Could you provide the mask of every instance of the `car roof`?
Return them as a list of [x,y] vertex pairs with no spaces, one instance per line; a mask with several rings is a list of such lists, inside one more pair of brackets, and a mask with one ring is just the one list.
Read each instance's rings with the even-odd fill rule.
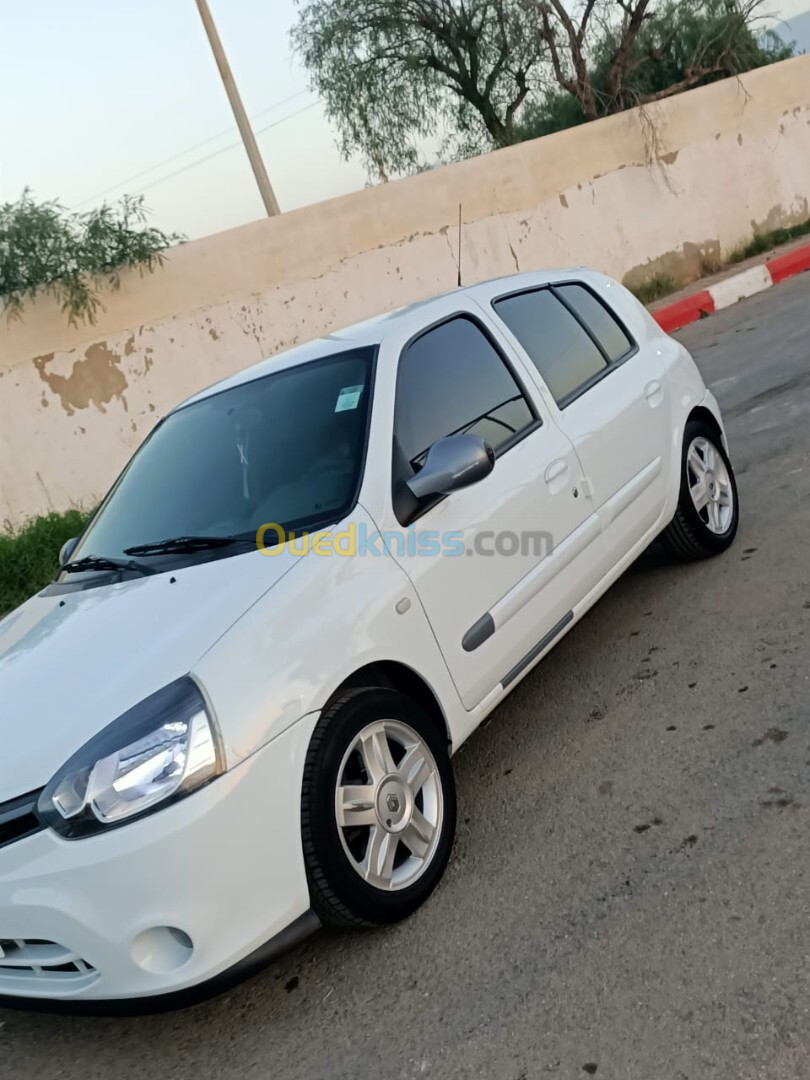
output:
[[437,294],[345,327],[309,342],[275,354],[193,395],[176,408],[182,407],[228,389],[259,379],[271,373],[363,346],[379,346],[398,322],[408,319],[418,310],[423,310],[426,326],[430,323],[430,306],[438,306],[450,295],[465,295],[484,289],[496,283],[506,292],[532,285],[546,284],[573,273],[583,274],[586,268],[565,268],[529,272],[493,278]]

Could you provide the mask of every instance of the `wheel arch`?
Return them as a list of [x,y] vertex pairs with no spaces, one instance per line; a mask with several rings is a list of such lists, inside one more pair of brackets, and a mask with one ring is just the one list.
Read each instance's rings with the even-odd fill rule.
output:
[[718,436],[724,449],[728,452],[727,439],[722,425],[717,415],[709,408],[706,405],[702,404],[692,409],[687,418],[687,423],[694,420],[705,423]]
[[398,661],[382,660],[367,664],[353,672],[334,690],[325,704],[324,709],[328,708],[332,701],[339,697],[348,689],[375,686],[382,686],[399,691],[418,703],[452,745],[452,737],[447,718],[435,693],[426,681],[412,668]]

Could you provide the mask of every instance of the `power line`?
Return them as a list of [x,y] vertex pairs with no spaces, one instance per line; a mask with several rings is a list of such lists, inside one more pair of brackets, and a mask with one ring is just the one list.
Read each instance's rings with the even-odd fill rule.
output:
[[[242,145],[241,139],[228,145],[188,164],[133,191],[132,194],[141,194],[160,184],[186,172],[215,158],[226,152]],[[321,102],[315,101],[256,131],[254,135],[258,136],[275,127],[317,106]]]
[[[193,145],[123,180],[76,203],[74,208],[78,209],[86,204],[121,188],[207,145],[221,138],[234,130],[234,125]],[[299,91],[268,106],[252,117],[253,121],[278,108],[311,92],[307,89]]]

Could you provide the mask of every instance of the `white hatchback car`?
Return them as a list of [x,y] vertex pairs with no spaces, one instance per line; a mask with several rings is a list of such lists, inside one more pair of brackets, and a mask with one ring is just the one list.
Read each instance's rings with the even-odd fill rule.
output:
[[325,921],[354,927],[391,922],[412,913],[437,885],[451,853],[456,816],[451,754],[658,535],[675,555],[698,558],[722,552],[733,540],[738,522],[737,492],[718,406],[689,355],[623,287],[594,271],[577,270],[517,275],[456,291],[294,349],[196,395],[158,423],[76,541],[66,545],[56,581],[0,622],[0,697],[4,717],[0,763],[0,1003],[153,1008],[190,1001],[251,971]]

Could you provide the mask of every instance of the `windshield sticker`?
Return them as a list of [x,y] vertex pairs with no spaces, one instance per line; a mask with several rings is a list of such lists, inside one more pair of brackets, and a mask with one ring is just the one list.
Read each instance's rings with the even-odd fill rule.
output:
[[352,410],[356,409],[364,388],[362,385],[342,388],[339,393],[335,409],[335,413]]

